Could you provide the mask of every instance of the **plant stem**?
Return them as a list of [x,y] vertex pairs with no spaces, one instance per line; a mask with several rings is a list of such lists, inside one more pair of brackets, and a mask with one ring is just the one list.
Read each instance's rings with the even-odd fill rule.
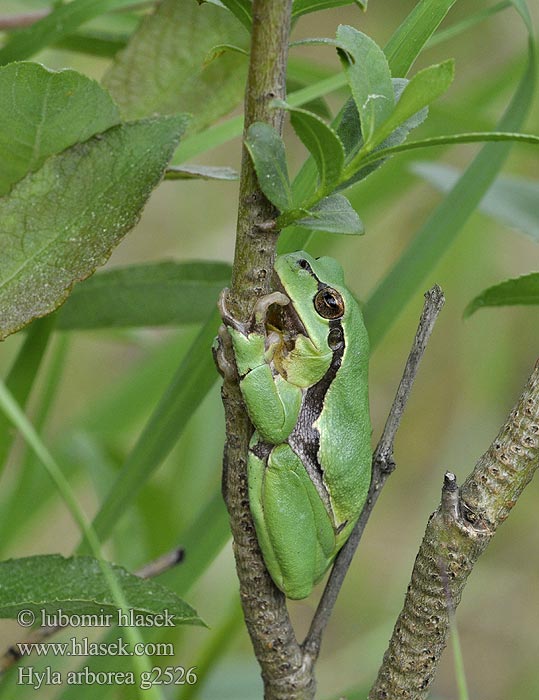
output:
[[457,607],[468,576],[498,527],[505,519],[539,466],[539,362],[533,372],[523,393],[487,452],[479,460],[459,491],[455,475],[449,472],[445,475],[440,506],[430,518],[414,566],[404,605],[396,624],[375,683],[369,695],[369,700],[379,700],[398,697],[404,700],[422,700],[427,697],[441,655],[446,645],[452,612]]
[[[274,585],[265,567],[258,544],[249,506],[246,465],[248,446],[252,431],[237,382],[225,376],[222,392],[225,414],[227,440],[224,449],[223,492],[229,514],[244,617],[262,673],[266,700],[309,700],[314,698],[315,685],[312,665],[306,664],[288,615],[284,596]],[[260,190],[250,157],[244,147],[242,161],[236,244],[231,288],[227,301],[230,310],[238,320],[247,320],[258,297],[270,292],[278,231],[271,225],[278,213]],[[245,130],[256,121],[268,122],[280,133],[282,129],[283,112],[270,106],[272,99],[285,97],[285,75],[292,0],[254,0],[252,10],[253,22],[250,61],[245,102]]]

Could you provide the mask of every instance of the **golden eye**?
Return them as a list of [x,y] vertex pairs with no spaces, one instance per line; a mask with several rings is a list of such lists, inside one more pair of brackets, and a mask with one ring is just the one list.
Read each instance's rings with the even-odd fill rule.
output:
[[316,310],[319,315],[326,319],[337,319],[343,316],[345,309],[344,301],[339,292],[330,287],[325,287],[318,292],[314,298],[314,305]]

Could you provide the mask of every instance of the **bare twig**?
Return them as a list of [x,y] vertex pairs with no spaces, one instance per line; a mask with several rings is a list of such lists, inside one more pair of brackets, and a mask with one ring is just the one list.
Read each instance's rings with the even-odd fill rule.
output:
[[342,584],[369,518],[383,486],[395,467],[393,454],[395,437],[418,370],[419,364],[437,319],[445,300],[441,288],[437,284],[426,293],[424,306],[412,347],[409,354],[401,380],[381,437],[373,455],[372,464],[372,479],[366,503],[361,515],[350,537],[339,553],[312,621],[309,632],[303,644],[304,651],[314,662],[319,654],[323,632],[328,622]]
[[143,579],[154,578],[164,573],[184,561],[185,551],[183,548],[179,547],[174,549],[158,558],[148,563],[136,571],[135,575]]
[[[135,572],[135,575],[143,579],[153,578],[162,574],[171,569],[183,561],[184,557],[184,549],[180,547],[170,551],[154,560],[146,564]],[[0,658],[0,676],[20,661],[22,657],[18,648],[19,642],[10,646]],[[38,628],[27,637],[25,641],[26,644],[37,644],[44,641],[66,627],[65,625],[60,625],[56,626],[47,626]]]
[[370,700],[380,700],[397,697],[406,700],[423,700],[427,696],[446,642],[452,613],[458,604],[469,573],[493,536],[497,528],[505,519],[539,466],[539,362],[533,372],[523,393],[487,452],[483,455],[459,491],[455,475],[449,472],[445,475],[440,506],[429,520],[414,566],[404,605],[396,624],[375,683],[369,695]]

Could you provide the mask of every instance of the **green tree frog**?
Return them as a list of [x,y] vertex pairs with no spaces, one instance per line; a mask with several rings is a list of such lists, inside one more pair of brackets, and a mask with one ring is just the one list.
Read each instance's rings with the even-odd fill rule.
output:
[[368,337],[357,302],[345,285],[342,268],[336,260],[326,257],[316,259],[301,251],[277,257],[275,265],[275,292],[259,299],[250,322],[243,324],[233,318],[226,308],[226,289],[220,299],[221,314],[233,348],[242,396],[255,431],[250,444],[248,462],[248,482],[250,507],[265,564],[275,584],[291,599],[305,598],[322,577],[349,536],[366,500],[371,478],[371,433],[368,398]]

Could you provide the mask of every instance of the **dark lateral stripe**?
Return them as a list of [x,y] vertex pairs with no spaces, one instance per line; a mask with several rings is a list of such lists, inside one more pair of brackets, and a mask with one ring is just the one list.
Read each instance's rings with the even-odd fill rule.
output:
[[[331,364],[323,377],[305,392],[298,420],[294,429],[288,440],[289,445],[298,456],[304,465],[321,498],[326,506],[328,513],[332,513],[330,498],[323,480],[323,469],[320,464],[318,458],[320,439],[319,430],[313,425],[321,414],[324,406],[325,396],[341,365],[345,347],[344,336],[343,341],[333,353]],[[329,321],[330,330],[335,327],[340,328],[342,334],[342,327],[339,319]]]

